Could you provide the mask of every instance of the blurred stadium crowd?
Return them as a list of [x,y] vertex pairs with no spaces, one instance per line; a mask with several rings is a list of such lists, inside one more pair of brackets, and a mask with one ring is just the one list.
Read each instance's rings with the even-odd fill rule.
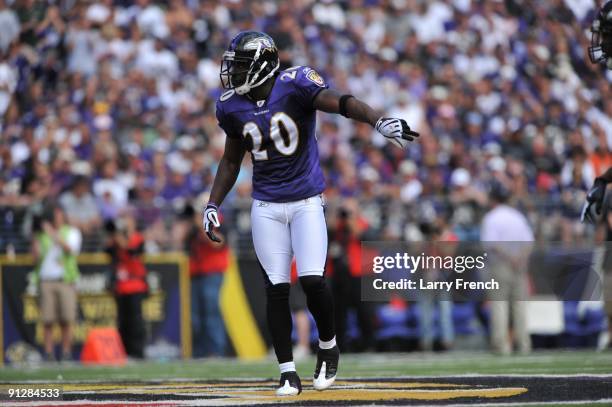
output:
[[[486,204],[487,184],[497,178],[510,189],[514,203],[527,213],[539,238],[550,240],[581,240],[586,230],[576,221],[584,194],[596,175],[612,163],[612,76],[587,63],[588,27],[597,6],[591,1],[472,1],[468,0],[426,1],[385,0],[315,1],[173,0],[165,3],[148,0],[62,1],[0,0],[0,191],[2,251],[26,251],[33,218],[48,201],[60,200],[72,222],[84,232],[86,250],[98,249],[100,225],[123,215],[134,216],[144,229],[148,252],[181,248],[186,228],[174,221],[202,204],[196,198],[209,189],[224,145],[224,135],[215,121],[214,102],[219,93],[219,58],[230,38],[240,30],[255,29],[270,33],[279,47],[283,66],[310,65],[318,69],[331,86],[351,93],[393,116],[402,117],[423,136],[405,152],[386,143],[367,126],[322,113],[319,118],[319,145],[328,183],[329,217],[349,209],[360,210],[371,238],[418,239],[429,231],[449,227],[461,240],[478,240],[478,225]],[[250,191],[250,163],[244,167],[235,190],[223,206],[234,246],[249,247],[248,202]]]

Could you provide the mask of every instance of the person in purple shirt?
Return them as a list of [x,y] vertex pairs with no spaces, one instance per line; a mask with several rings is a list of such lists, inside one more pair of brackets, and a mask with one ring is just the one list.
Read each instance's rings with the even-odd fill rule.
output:
[[220,226],[218,208],[236,181],[245,152],[250,151],[253,163],[253,202],[251,212],[253,242],[258,259],[266,277],[267,319],[281,374],[278,396],[298,395],[301,391],[301,383],[293,362],[291,338],[292,321],[289,307],[290,273],[292,259],[295,254],[299,279],[307,298],[308,307],[316,322],[319,334],[319,345],[313,383],[314,389],[323,390],[334,384],[338,367],[339,350],[336,344],[332,295],[323,277],[327,251],[327,235],[321,194],[326,186],[320,165],[315,131],[317,110],[334,113],[372,125],[377,131],[399,146],[404,148],[419,135],[410,129],[405,120],[385,117],[354,97],[329,89],[323,78],[313,68],[300,66],[280,71],[278,51],[271,37],[262,32],[246,31],[235,36],[224,54],[220,75],[222,84],[227,91],[220,96],[215,107],[219,125],[227,134],[225,148],[204,213],[204,227],[209,238],[218,241],[213,229]]

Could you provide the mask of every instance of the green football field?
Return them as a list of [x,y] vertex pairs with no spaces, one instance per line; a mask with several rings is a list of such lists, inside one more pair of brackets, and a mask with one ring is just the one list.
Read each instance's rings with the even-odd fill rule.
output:
[[[384,354],[358,354],[342,355],[340,373],[343,377],[350,378],[413,376],[441,376],[475,374],[499,375],[516,374],[612,374],[612,352],[555,351],[553,352],[539,352],[526,356],[499,356],[484,352],[467,353],[463,352],[439,354],[430,353]],[[201,359],[203,360],[156,362],[130,362],[122,367],[102,366],[84,366],[76,363],[45,365],[37,367],[5,367],[0,370],[0,381],[51,380],[126,380],[189,379],[274,378],[278,375],[278,369],[273,359],[257,361],[240,361],[236,359]],[[314,357],[297,363],[298,371],[304,376],[309,375],[314,366]]]
[[[186,361],[161,361],[129,362],[122,367],[102,366],[83,366],[77,363],[30,366],[6,366],[0,369],[0,393],[11,386],[57,386],[63,390],[63,399],[54,401],[54,406],[96,406],[100,405],[161,406],[289,405],[296,406],[332,405],[337,406],[360,405],[410,405],[414,406],[445,405],[529,406],[568,405],[595,406],[612,405],[612,352],[570,351],[546,351],[529,355],[498,356],[482,352],[350,354],[342,356],[337,380],[333,388],[319,393],[312,388],[311,379],[315,361],[312,357],[297,363],[304,389],[298,397],[280,398],[275,396],[274,389],[277,385],[278,368],[272,358],[256,361],[241,361],[234,359],[209,359]],[[19,406],[45,405],[36,400],[27,400]]]

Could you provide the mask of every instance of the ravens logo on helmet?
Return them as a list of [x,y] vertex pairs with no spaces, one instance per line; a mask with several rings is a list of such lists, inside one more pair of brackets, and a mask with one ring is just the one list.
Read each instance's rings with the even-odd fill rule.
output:
[[244,31],[236,35],[232,40],[227,50],[224,52],[220,75],[222,86],[226,89],[234,89],[236,93],[242,95],[247,93],[252,89],[261,85],[268,79],[273,76],[279,67],[279,58],[278,51],[272,38],[265,33],[254,31]]

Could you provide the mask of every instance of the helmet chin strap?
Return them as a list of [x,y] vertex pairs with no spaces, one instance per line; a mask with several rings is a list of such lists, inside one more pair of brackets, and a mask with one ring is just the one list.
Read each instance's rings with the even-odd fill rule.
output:
[[250,87],[247,83],[235,88],[236,93],[240,95],[243,95],[249,92],[250,91]]

